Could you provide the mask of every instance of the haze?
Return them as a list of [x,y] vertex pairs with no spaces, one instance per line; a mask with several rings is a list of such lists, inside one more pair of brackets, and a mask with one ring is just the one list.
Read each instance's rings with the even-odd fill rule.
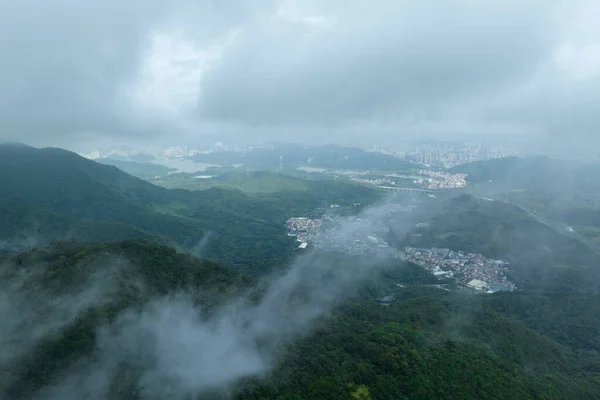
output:
[[431,398],[556,399],[600,399],[600,144],[597,132],[600,119],[600,0],[476,0],[88,0],[0,0],[0,290],[0,399],[76,399],[427,399]]
[[398,140],[415,137],[498,137],[504,140],[525,140],[560,146],[575,138],[570,148],[581,152],[594,137],[600,114],[596,112],[600,99],[600,29],[595,22],[600,6],[596,1],[528,1],[480,2],[465,0],[441,1],[293,1],[232,2],[172,0],[128,1],[21,0],[0,2],[0,50],[3,62],[0,71],[0,117],[3,122],[0,140],[15,140],[36,146],[51,145],[76,149],[109,143],[136,145],[140,143],[178,144],[225,138],[233,140],[330,141],[348,144],[372,143],[391,144]]

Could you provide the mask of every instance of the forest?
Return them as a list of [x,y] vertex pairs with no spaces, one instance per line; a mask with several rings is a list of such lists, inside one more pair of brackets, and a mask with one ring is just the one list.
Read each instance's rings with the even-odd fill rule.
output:
[[[510,279],[516,283],[517,291],[483,295],[435,277],[419,266],[394,259],[383,262],[320,250],[299,255],[293,240],[285,235],[283,223],[289,215],[320,215],[333,202],[341,203],[343,212],[359,213],[361,208],[381,199],[381,194],[364,187],[326,181],[306,183],[307,191],[260,194],[222,188],[194,191],[165,189],[63,150],[3,146],[0,166],[10,173],[0,175],[0,233],[3,247],[0,253],[0,285],[4,297],[0,315],[6,323],[0,330],[9,350],[0,359],[0,394],[9,399],[64,398],[64,390],[86,397],[92,383],[102,389],[95,395],[113,399],[159,398],[246,399],[440,399],[590,399],[600,397],[600,322],[598,318],[598,255],[580,243],[530,218],[523,210],[511,204],[449,193],[404,204],[418,204],[414,211],[390,216],[386,240],[393,246],[442,247],[475,252],[510,261]],[[186,345],[181,361],[202,360],[204,341],[191,339],[199,335],[209,340],[222,337],[264,359],[246,372],[222,372],[228,377],[220,387],[198,387],[185,393],[163,384],[164,393],[148,396],[147,377],[150,372],[167,379],[175,369],[156,370],[164,352],[155,352],[153,343]],[[315,314],[295,335],[281,333],[285,325],[266,325],[278,328],[264,336],[262,306],[274,312],[280,307],[289,307],[289,322]],[[165,326],[150,323],[147,315],[179,315],[181,304],[191,305],[178,323],[188,323],[193,336],[172,342]],[[227,328],[215,336],[210,333],[222,326],[214,321],[227,321],[245,334],[229,337]],[[218,367],[218,363],[191,365],[209,370]],[[240,315],[259,318],[257,327],[251,319],[239,322]],[[339,298],[331,299],[325,291],[336,289]],[[282,302],[268,299],[286,292]],[[251,313],[235,314],[236,306]],[[384,296],[394,299],[390,302],[378,301]],[[306,261],[306,270],[297,269]]]
[[186,251],[199,252],[204,257],[221,261],[234,268],[266,273],[289,259],[295,248],[294,242],[285,235],[284,223],[290,216],[319,215],[332,204],[338,204],[350,212],[359,212],[362,207],[354,207],[353,203],[371,204],[381,198],[381,194],[373,189],[341,182],[309,182],[306,190],[299,192],[282,191],[263,195],[251,195],[237,190],[216,188],[199,191],[167,190],[127,174],[112,166],[99,164],[62,149],[39,149],[18,145],[1,145],[0,153],[0,220],[0,250],[45,243],[50,239],[106,242],[132,238],[147,239],[171,245]]
[[[204,391],[199,398],[274,399],[342,399],[423,398],[466,399],[470,398],[577,399],[594,398],[600,395],[600,365],[597,310],[587,306],[599,300],[593,296],[552,296],[523,292],[484,296],[458,291],[443,291],[432,285],[436,280],[416,266],[393,263],[367,281],[360,282],[347,300],[340,301],[319,319],[305,338],[284,343],[277,353],[275,363],[266,375],[241,377],[231,387]],[[125,241],[113,244],[83,245],[70,242],[55,242],[52,246],[6,257],[2,261],[2,286],[6,289],[28,270],[27,290],[51,298],[60,294],[77,293],[77,288],[89,286],[92,278],[98,282],[98,273],[110,271],[116,277],[104,290],[105,300],[91,304],[53,333],[36,338],[34,348],[21,352],[17,363],[2,364],[0,386],[8,399],[24,399],[67,376],[72,365],[89,366],[102,327],[119,319],[124,313],[142,310],[152,299],[184,292],[190,294],[201,315],[209,316],[230,298],[250,290],[257,302],[264,290],[260,281],[214,263],[176,252],[171,248],[142,241]],[[144,398],[137,381],[145,366],[125,363],[112,376],[108,391],[111,399]],[[394,291],[396,302],[384,306],[374,301],[376,296]],[[31,339],[31,332],[14,339],[15,350]],[[340,263],[351,263],[352,259],[339,259]],[[110,263],[119,267],[110,269]]]

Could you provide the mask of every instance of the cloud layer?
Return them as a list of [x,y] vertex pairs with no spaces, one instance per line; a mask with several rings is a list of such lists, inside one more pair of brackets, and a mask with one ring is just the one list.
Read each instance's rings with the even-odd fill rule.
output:
[[[168,398],[173,399],[186,399],[212,391],[231,390],[243,378],[260,377],[270,373],[280,360],[283,349],[292,342],[310,334],[317,320],[331,312],[339,302],[355,294],[360,285],[373,278],[392,261],[393,252],[373,245],[372,252],[362,257],[348,257],[311,249],[295,259],[288,268],[265,280],[259,288],[260,296],[255,293],[243,293],[229,299],[222,305],[203,314],[192,293],[174,292],[168,296],[155,297],[137,307],[121,310],[115,321],[99,326],[92,354],[72,359],[68,367],[56,375],[53,382],[37,391],[33,399],[67,399],[76,398],[103,399],[116,397],[114,391],[138,390],[142,399]],[[8,393],[20,384],[19,369],[12,371],[12,365],[29,365],[27,359],[35,345],[56,335],[92,309],[120,299],[125,286],[131,285],[141,292],[145,290],[144,281],[124,272],[133,264],[113,257],[99,257],[93,265],[79,264],[75,269],[82,274],[73,279],[81,285],[65,282],[48,273],[48,266],[41,264],[32,272],[26,272],[14,265],[5,265],[0,288],[6,292],[0,304],[0,314],[5,322],[0,331],[0,344],[12,344],[11,351],[0,356],[0,373],[8,383]],[[356,237],[371,235],[389,221],[392,210],[386,203],[363,211],[359,220],[343,223],[323,234],[324,241],[334,240],[338,243],[349,243]],[[409,228],[398,222],[398,230],[404,231]],[[22,335],[24,325],[28,334]]]
[[350,0],[346,1],[287,0],[258,2],[176,1],[94,1],[90,2],[26,0],[0,3],[0,34],[7,39],[0,42],[3,64],[0,74],[0,117],[3,122],[0,138],[40,144],[70,144],[104,140],[188,140],[222,134],[252,140],[274,137],[292,139],[300,134],[337,141],[367,133],[385,138],[424,134],[540,134],[555,138],[592,138],[597,134],[600,85],[600,31],[592,17],[600,12],[600,6],[592,0],[508,1],[493,4],[469,0],[435,1]]

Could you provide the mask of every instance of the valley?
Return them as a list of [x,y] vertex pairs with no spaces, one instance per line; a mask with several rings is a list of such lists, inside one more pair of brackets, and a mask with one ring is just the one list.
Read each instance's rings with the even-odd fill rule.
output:
[[600,400],[600,51],[600,1],[312,1],[0,0],[0,400]]
[[[130,175],[63,150],[1,146],[0,166],[11,173],[0,176],[2,250],[0,254],[1,287],[5,297],[3,340],[10,340],[15,351],[0,366],[0,389],[9,398],[60,398],[66,387],[65,376],[77,384],[71,392],[83,396],[89,389],[86,376],[104,375],[110,384],[100,384],[98,391],[111,398],[145,398],[147,389],[168,397],[177,392],[149,385],[153,375],[205,398],[348,398],[359,395],[374,398],[445,397],[457,392],[506,398],[580,398],[600,393],[599,322],[589,304],[596,301],[600,279],[598,254],[574,238],[548,226],[519,206],[470,195],[469,175],[461,176],[467,183],[455,188],[431,188],[433,195],[381,190],[371,183],[328,178],[326,174],[303,177],[263,171],[219,174],[220,186],[166,189]],[[201,365],[224,365],[219,379],[199,373],[189,378],[162,356],[161,348],[175,353],[178,361],[194,369]],[[248,369],[237,370],[238,358],[227,355],[231,345],[248,363]],[[23,324],[36,318],[40,327],[24,335]],[[34,292],[52,300],[50,309],[35,300]],[[133,345],[132,335],[147,338],[149,344]],[[123,356],[107,358],[107,349],[119,349]],[[18,320],[13,313],[19,303],[26,309]],[[44,312],[56,324],[45,326]],[[181,344],[192,347],[182,353]]]

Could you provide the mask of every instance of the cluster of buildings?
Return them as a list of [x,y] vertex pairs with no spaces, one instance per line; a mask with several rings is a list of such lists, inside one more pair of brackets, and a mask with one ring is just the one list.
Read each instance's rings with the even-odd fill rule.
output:
[[288,229],[288,235],[295,237],[299,243],[298,248],[307,248],[309,244],[315,248],[326,248],[333,251],[337,251],[355,255],[384,250],[389,248],[388,244],[379,236],[389,232],[388,228],[380,225],[374,220],[352,216],[325,215],[320,218],[294,217],[285,222]]
[[362,216],[343,216],[332,214],[326,214],[319,218],[297,217],[289,218],[286,223],[288,235],[296,238],[299,248],[305,248],[309,246],[317,248],[326,248],[330,250],[344,252],[350,254],[365,254],[384,251],[397,252],[389,246],[383,238],[389,231],[386,222],[393,213],[413,211],[414,205],[405,206],[398,204],[389,203],[375,208],[366,215]]
[[428,189],[447,189],[460,188],[466,186],[467,182],[466,181],[467,174],[453,174],[440,171],[426,170],[421,170],[417,173],[426,177],[418,179],[416,182]]
[[437,248],[427,249],[407,247],[405,250],[405,259],[418,265],[428,270],[435,275],[439,277],[445,277],[454,279],[461,285],[470,287],[485,293],[491,293],[499,291],[512,291],[517,287],[507,279],[508,265],[507,261],[499,260],[489,259],[480,254],[471,253]]
[[369,184],[381,187],[386,187],[393,188],[397,185],[403,185],[395,180],[391,179],[395,177],[403,179],[411,179],[413,184],[421,188],[429,190],[463,188],[467,183],[466,178],[468,174],[456,174],[426,169],[418,171],[417,175],[410,176],[406,176],[394,174],[389,174],[384,177],[374,178],[366,178],[358,176],[351,176],[349,180],[356,182]]
[[286,222],[286,226],[288,230],[288,235],[291,236],[296,237],[299,243],[300,241],[299,248],[306,248],[308,245],[320,231],[323,222],[322,218],[316,219],[305,217],[291,217]]
[[[408,261],[425,268],[437,277],[452,279],[460,285],[485,293],[516,290],[516,286],[507,279],[508,267],[508,262],[501,260],[489,259],[480,254],[461,251],[455,251],[445,248],[433,248],[429,249],[408,247],[402,251],[392,248],[383,238],[390,230],[377,218],[363,218],[355,216],[324,215],[320,218],[294,217],[287,220],[288,235],[296,237],[300,248],[307,248],[308,246],[342,252],[353,255],[382,253]],[[379,210],[378,216],[384,216],[391,212],[404,211],[410,211],[412,208],[390,204],[387,209]]]
[[476,161],[504,158],[520,154],[519,150],[515,151],[502,146],[496,146],[488,147],[481,144],[467,142],[462,144],[436,143],[429,145],[412,146],[408,150],[396,153],[397,157],[413,162],[429,166],[448,168],[459,165]]

